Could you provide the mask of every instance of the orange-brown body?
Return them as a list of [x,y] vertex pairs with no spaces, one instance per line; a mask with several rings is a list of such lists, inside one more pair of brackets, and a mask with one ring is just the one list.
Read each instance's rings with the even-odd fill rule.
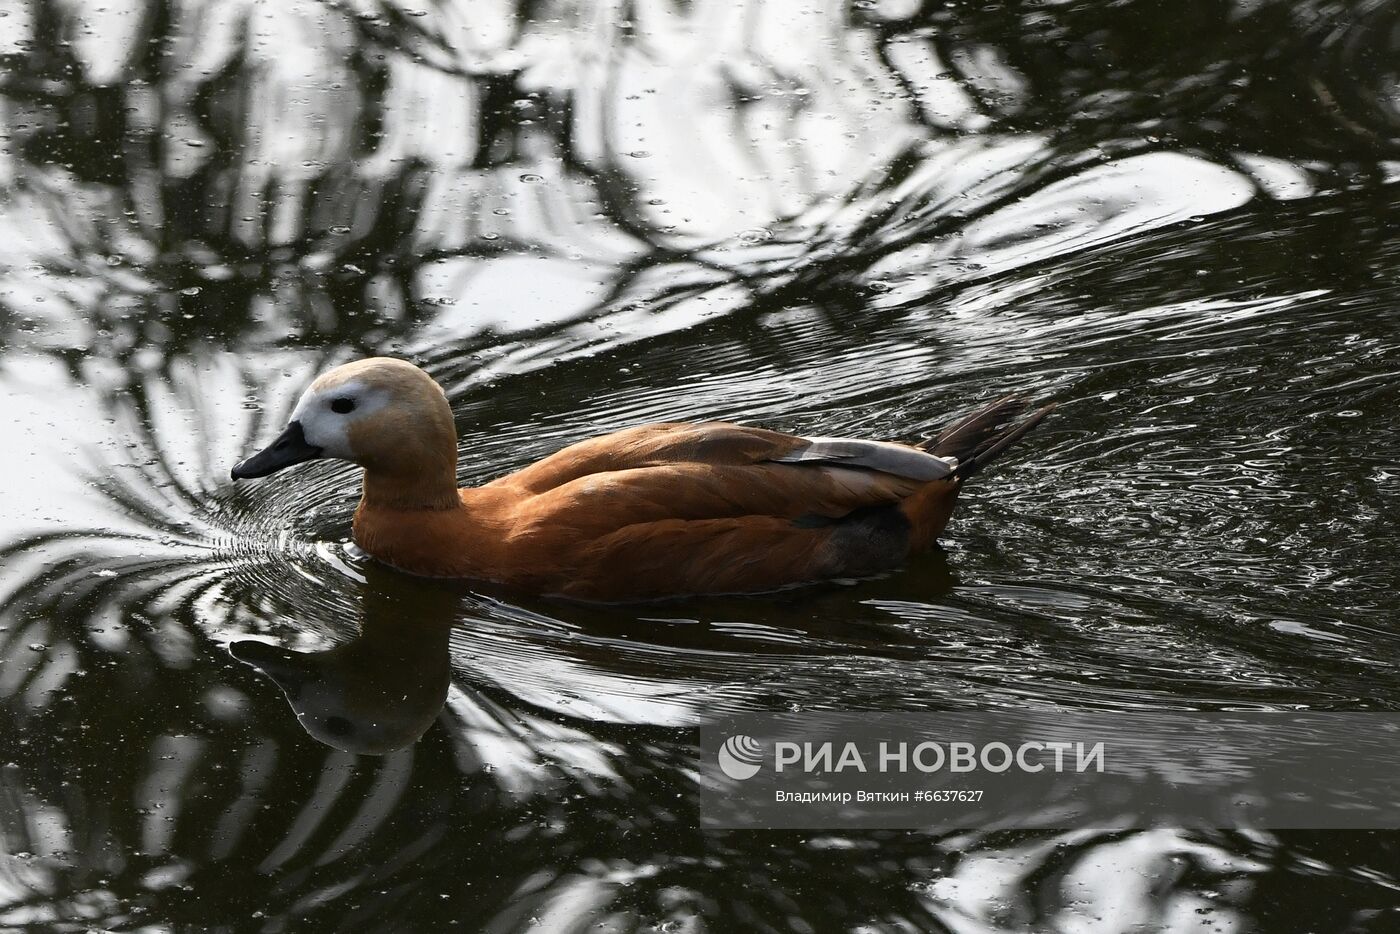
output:
[[364,466],[364,493],[353,522],[354,541],[371,556],[411,574],[493,581],[551,595],[598,601],[644,600],[695,594],[757,592],[829,578],[866,576],[899,566],[913,551],[931,547],[948,522],[964,479],[1039,421],[1047,408],[1012,426],[1023,404],[1004,399],[954,424],[926,446],[799,436],[724,423],[670,423],[641,426],[584,441],[480,488],[456,488],[456,434],[445,395],[426,373],[402,361],[376,358],[342,366],[318,379],[303,397],[286,432],[270,448],[235,467],[234,477],[257,477],[311,457],[338,456]]
[[[948,522],[960,483],[952,478],[923,483],[867,470],[771,462],[804,442],[793,436],[720,423],[647,425],[579,443],[527,468],[481,487],[459,489],[456,503],[441,509],[404,508],[402,503],[379,501],[367,491],[354,517],[354,539],[368,554],[411,573],[491,580],[540,592],[593,600],[644,599],[687,594],[760,591],[823,578],[866,575],[897,566],[911,550],[929,547]],[[902,537],[869,529],[863,542],[840,518],[871,506],[896,506],[910,526]]]

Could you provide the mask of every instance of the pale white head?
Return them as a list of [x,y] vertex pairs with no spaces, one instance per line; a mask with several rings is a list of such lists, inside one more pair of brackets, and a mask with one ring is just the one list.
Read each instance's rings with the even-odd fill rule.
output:
[[318,458],[340,458],[365,467],[367,489],[372,480],[386,495],[411,499],[421,496],[441,498],[455,491],[456,440],[451,410],[442,388],[425,372],[407,361],[379,357],[352,362],[333,369],[316,379],[300,398],[285,431],[265,449],[234,466],[233,479],[261,478],[297,463]]

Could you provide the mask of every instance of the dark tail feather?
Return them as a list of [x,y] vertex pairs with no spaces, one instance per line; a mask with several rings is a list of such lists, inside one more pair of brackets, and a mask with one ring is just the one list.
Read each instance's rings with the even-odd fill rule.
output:
[[1022,421],[1015,421],[1027,410],[1028,402],[1012,395],[996,401],[951,425],[923,447],[935,455],[956,457],[960,463],[953,473],[954,477],[965,478],[976,473],[1037,424],[1055,408],[1053,404],[1038,408]]

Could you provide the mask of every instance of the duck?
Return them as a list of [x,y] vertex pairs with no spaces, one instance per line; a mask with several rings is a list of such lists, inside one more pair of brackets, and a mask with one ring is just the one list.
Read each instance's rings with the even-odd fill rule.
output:
[[427,372],[404,359],[375,357],[342,364],[318,376],[299,398],[284,431],[264,449],[237,463],[230,472],[234,481],[265,477],[300,463],[322,459],[346,460],[362,468],[362,493],[352,521],[352,539],[369,557],[408,574],[489,582],[537,595],[604,603],[651,601],[702,595],[762,593],[827,580],[872,577],[897,569],[913,554],[933,547],[946,527],[965,483],[1046,417],[1054,405],[1035,408],[1018,396],[1000,398],[954,421],[926,443],[798,435],[721,421],[649,423],[576,442],[528,466],[479,486],[457,487],[458,445],[453,413],[445,391]]
[[446,701],[451,681],[449,642],[459,607],[458,595],[445,584],[415,588],[410,594],[387,576],[393,572],[369,566],[360,589],[363,618],[354,635],[327,648],[307,653],[264,638],[234,639],[226,647],[231,656],[261,673],[279,687],[299,724],[310,737],[330,747],[360,755],[381,756],[415,743],[435,722]]

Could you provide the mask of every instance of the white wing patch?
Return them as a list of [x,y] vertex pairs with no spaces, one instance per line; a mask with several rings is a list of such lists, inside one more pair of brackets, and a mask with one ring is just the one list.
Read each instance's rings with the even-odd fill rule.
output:
[[783,463],[822,463],[838,466],[863,468],[918,481],[927,482],[949,476],[958,463],[955,457],[939,457],[911,447],[888,442],[819,437],[804,439],[807,445],[775,459]]

